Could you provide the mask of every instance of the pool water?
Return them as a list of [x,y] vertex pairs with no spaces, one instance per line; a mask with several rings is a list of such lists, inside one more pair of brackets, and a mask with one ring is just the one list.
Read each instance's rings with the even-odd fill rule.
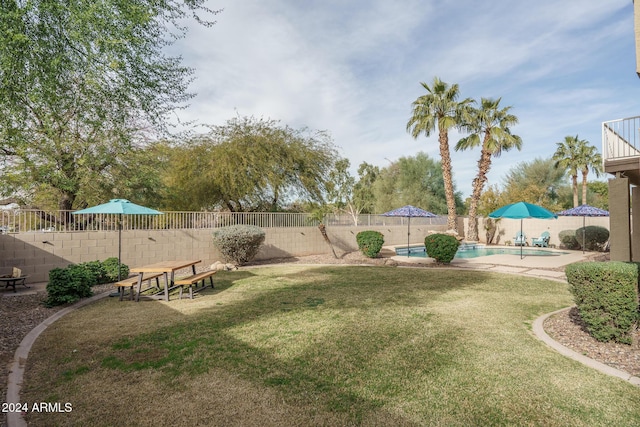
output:
[[[457,259],[474,258],[483,256],[498,255],[521,255],[521,247],[516,247],[511,248],[505,247],[492,247],[488,248],[483,245],[473,244],[461,244],[455,256]],[[522,254],[528,256],[558,256],[567,253],[542,249],[522,248]],[[427,254],[424,246],[411,246],[409,249],[409,257],[419,257],[426,258]],[[396,250],[396,255],[401,256],[407,256],[407,247],[398,247]]]

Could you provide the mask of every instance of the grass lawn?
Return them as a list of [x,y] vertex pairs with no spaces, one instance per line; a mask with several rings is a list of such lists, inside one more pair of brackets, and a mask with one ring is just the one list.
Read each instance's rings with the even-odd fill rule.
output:
[[507,426],[640,426],[640,389],[561,356],[534,337],[530,325],[537,316],[572,304],[566,284],[545,280],[473,271],[371,267],[332,267],[278,266],[216,274],[216,290],[207,289],[197,300],[121,302],[111,297],[72,313],[50,326],[37,340],[28,359],[21,401],[72,403],[71,413],[28,413],[29,425],[135,426],[289,426],[293,425],[462,426],[502,425]]

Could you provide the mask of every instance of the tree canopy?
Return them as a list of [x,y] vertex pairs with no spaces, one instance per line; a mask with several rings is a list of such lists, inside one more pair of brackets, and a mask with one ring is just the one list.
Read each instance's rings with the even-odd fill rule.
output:
[[196,136],[176,146],[170,152],[169,167],[165,168],[165,184],[170,190],[166,204],[166,208],[189,210],[215,209],[220,208],[232,211],[276,211],[284,209],[292,201],[306,200],[323,203],[327,188],[327,183],[336,161],[340,160],[328,133],[321,131],[311,131],[307,129],[294,129],[273,120],[244,117],[231,119],[221,126],[213,126],[208,134]]
[[[375,197],[375,209],[378,214],[409,204],[416,206],[436,214],[447,214],[447,202],[445,194],[444,183],[440,162],[429,157],[426,153],[420,152],[416,156],[408,157],[402,157],[388,167],[381,169],[379,174],[373,185],[373,190]],[[454,200],[459,213],[463,206],[460,193],[454,191]]]
[[[56,196],[60,210],[85,206],[96,187],[117,188],[116,172],[135,171],[141,174],[135,165],[127,165],[149,138],[167,130],[167,114],[183,105],[192,95],[186,91],[193,71],[182,65],[180,57],[166,56],[165,48],[187,31],[179,24],[183,18],[200,13],[217,13],[204,7],[205,0],[168,0],[161,2],[147,0],[76,2],[53,0],[3,1],[0,16],[0,152],[4,172],[0,184],[0,191],[35,201],[38,193],[47,192]],[[200,20],[207,26],[213,23]]]

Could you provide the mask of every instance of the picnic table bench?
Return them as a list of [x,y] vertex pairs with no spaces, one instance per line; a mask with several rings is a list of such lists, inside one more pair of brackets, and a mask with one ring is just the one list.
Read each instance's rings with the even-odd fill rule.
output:
[[214,288],[214,285],[212,276],[216,274],[217,270],[210,270],[194,274],[194,275],[179,279],[175,281],[175,287],[180,287],[180,291],[179,298],[182,299],[183,289],[186,285],[189,290],[189,298],[193,300],[194,285],[196,293],[198,291],[197,287],[199,282],[202,281],[202,289],[206,288],[206,282],[207,277],[210,280],[211,288]]
[[28,288],[30,287],[26,285],[26,279],[29,276],[23,276],[22,271],[18,268],[14,267],[12,275],[8,276],[0,277],[0,283],[5,284],[5,289],[7,289],[11,286],[14,292],[17,292],[16,287],[17,284],[20,284]]
[[[138,284],[139,278],[137,275],[119,281],[114,283],[114,286],[117,287],[120,294],[120,301],[123,301],[124,291],[125,288],[130,288],[130,300],[133,300],[134,291],[135,287]],[[147,281],[147,289],[151,288],[151,280],[154,279],[156,280],[156,288],[160,289],[159,277],[163,275],[163,273],[155,273],[143,276],[142,281]],[[142,291],[139,287],[138,292],[138,299],[140,293]]]

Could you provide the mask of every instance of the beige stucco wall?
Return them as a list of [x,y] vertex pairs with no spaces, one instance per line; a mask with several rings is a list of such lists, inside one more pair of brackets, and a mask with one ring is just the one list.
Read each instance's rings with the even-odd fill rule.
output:
[[[28,282],[47,282],[49,270],[58,267],[65,267],[70,264],[104,259],[118,256],[118,234],[115,230],[94,232],[52,233],[41,232],[0,235],[0,275],[11,271],[11,267],[20,267],[29,277]],[[212,242],[210,229],[192,230],[122,231],[122,262],[132,267],[162,261],[186,259],[201,259],[204,266],[222,259]],[[266,236],[265,243],[257,258],[261,259],[329,253],[329,249],[316,226],[298,228],[265,228]],[[355,235],[362,230],[378,230],[385,235],[385,245],[401,245],[407,243],[407,226],[353,227],[327,227],[328,234],[338,254],[358,249]],[[429,230],[440,231],[447,227],[434,225],[425,226],[416,225],[411,227],[411,244],[422,243]]]

